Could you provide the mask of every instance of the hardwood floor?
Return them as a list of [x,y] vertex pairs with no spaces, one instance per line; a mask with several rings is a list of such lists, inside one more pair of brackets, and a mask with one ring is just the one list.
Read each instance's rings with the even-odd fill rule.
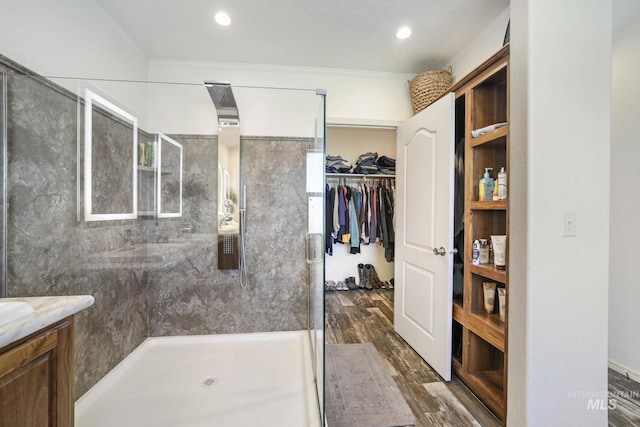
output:
[[635,427],[640,426],[640,383],[628,379],[623,375],[609,368],[608,375],[609,406],[608,417],[608,425],[612,427]]
[[330,292],[326,293],[326,321],[325,340],[329,344],[372,342],[385,362],[391,374],[417,419],[419,427],[458,426],[501,426],[500,421],[454,376],[452,381],[444,382],[429,366],[393,329],[393,290],[375,290],[371,291],[353,290]]
[[[389,370],[418,421],[418,426],[453,426],[457,427],[470,426],[501,426],[500,421],[454,376],[451,382],[445,383],[413,349],[393,330],[393,290],[379,290],[369,291],[355,290],[330,292],[326,293],[326,343],[331,344],[372,342],[383,358]],[[629,380],[621,374],[609,369],[609,381],[610,406],[614,401],[616,406],[608,411],[609,427],[640,427],[640,383]]]

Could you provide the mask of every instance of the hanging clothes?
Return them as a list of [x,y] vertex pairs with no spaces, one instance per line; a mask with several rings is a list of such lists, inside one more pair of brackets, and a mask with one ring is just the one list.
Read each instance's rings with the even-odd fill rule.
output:
[[362,197],[359,219],[359,226],[360,230],[361,242],[366,245],[369,244],[369,229],[368,214],[369,210],[368,205],[368,200],[367,187],[365,183],[361,183],[360,190]]
[[351,195],[349,203],[350,211],[349,219],[350,221],[350,253],[355,254],[360,253],[360,240],[358,222],[359,216],[357,208],[357,200],[358,198],[357,191],[354,187],[349,189]]
[[370,234],[369,243],[376,243],[378,240],[377,214],[377,194],[375,186],[369,188],[370,194],[370,216],[369,214],[370,222]]
[[340,219],[341,231],[343,231],[341,239],[342,243],[349,243],[351,238],[350,233],[350,201],[351,195],[348,186],[341,186],[341,193],[345,206],[345,210],[342,215]]
[[385,219],[387,231],[384,244],[385,250],[385,259],[389,262],[394,261],[395,251],[394,252],[395,244],[394,215],[394,203],[395,197],[393,188],[390,186],[386,186],[385,191]]
[[349,245],[348,251],[353,254],[361,253],[361,245],[367,245],[377,243],[384,247],[385,259],[389,262],[393,262],[395,237],[394,225],[395,208],[394,210],[395,190],[393,180],[376,181],[370,185],[367,181],[356,184],[327,184],[326,189],[327,198],[325,227],[326,235],[326,253],[333,254],[336,243]]
[[326,188],[325,219],[325,252],[330,255],[333,255],[333,247],[334,233],[333,229],[334,215],[333,217],[334,209],[334,198],[335,189],[326,184]]

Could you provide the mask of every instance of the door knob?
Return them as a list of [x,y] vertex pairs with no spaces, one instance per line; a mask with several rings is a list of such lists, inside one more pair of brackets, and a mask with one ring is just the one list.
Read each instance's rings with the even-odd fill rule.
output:
[[[433,251],[434,255],[436,255],[445,256],[446,254],[447,253],[445,248],[443,247],[438,248],[434,248]],[[458,249],[457,248],[453,248],[450,252],[449,250],[449,254],[454,255],[458,253]]]
[[444,247],[440,247],[438,250],[438,248],[434,248],[433,251],[434,255],[439,255],[444,256],[446,255],[446,251]]

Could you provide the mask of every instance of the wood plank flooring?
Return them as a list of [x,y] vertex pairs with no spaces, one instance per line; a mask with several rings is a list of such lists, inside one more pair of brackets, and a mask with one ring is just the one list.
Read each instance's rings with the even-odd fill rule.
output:
[[608,417],[608,425],[612,427],[635,427],[640,426],[640,383],[628,379],[623,375],[609,368],[608,375],[609,406]]
[[[454,376],[451,382],[445,383],[413,349],[393,330],[393,290],[378,290],[370,291],[354,290],[330,292],[326,293],[326,342],[330,344],[372,342],[383,358],[389,370],[418,421],[418,426],[456,426],[501,426],[500,421]],[[609,394],[615,402],[615,408],[608,410],[609,427],[640,427],[640,383],[629,380],[621,374],[609,369]]]
[[385,362],[391,374],[417,419],[419,427],[462,426],[501,426],[500,421],[454,376],[452,381],[444,382],[429,366],[393,329],[393,290],[377,290],[371,291],[353,290],[330,292],[326,293],[326,321],[325,340],[329,344],[372,342]]

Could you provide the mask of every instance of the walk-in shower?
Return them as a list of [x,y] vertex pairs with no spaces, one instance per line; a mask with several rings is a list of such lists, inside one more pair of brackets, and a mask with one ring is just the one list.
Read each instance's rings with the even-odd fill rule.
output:
[[[8,157],[3,160],[7,178],[5,246],[9,296],[92,294],[97,303],[76,317],[76,425],[98,425],[95,420],[109,420],[118,410],[118,425],[160,425],[143,410],[159,412],[162,407],[172,408],[184,425],[216,425],[217,416],[226,425],[243,425],[242,412],[250,411],[262,419],[262,425],[284,425],[277,421],[269,423],[269,409],[296,401],[305,406],[294,410],[304,418],[288,425],[320,425],[323,402],[323,265],[321,256],[305,256],[306,244],[323,223],[324,96],[314,90],[233,86],[232,94],[242,115],[241,128],[231,126],[231,117],[214,107],[209,91],[217,85],[203,85],[200,77],[192,83],[111,81],[39,77],[6,58],[0,58],[0,72],[6,72]],[[240,268],[219,268],[219,236],[230,236],[244,230],[245,287],[240,286]],[[285,360],[301,377],[279,388],[280,379],[269,377]],[[238,400],[219,407],[195,404],[225,394],[239,393]],[[255,368],[266,374],[264,382],[225,376],[227,372],[252,372]],[[237,133],[237,143],[223,143],[226,135],[219,122],[224,118]],[[116,383],[113,378],[140,379],[140,383]],[[172,366],[192,367],[193,371],[171,371]],[[124,369],[144,366],[137,376]],[[122,386],[138,393],[121,394]],[[228,161],[235,154],[239,160],[234,164]]]

